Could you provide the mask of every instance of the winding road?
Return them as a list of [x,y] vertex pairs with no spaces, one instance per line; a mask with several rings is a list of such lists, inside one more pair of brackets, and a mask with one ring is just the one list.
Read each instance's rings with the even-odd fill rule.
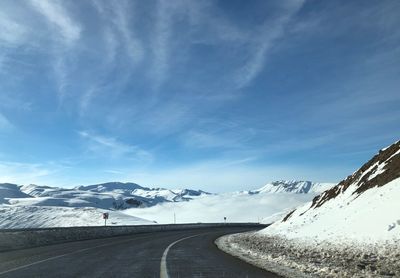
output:
[[214,240],[220,236],[231,233],[246,231],[250,228],[236,228],[229,227],[163,232],[155,232],[65,243],[0,253],[0,277],[141,277],[173,278],[178,277],[280,277],[275,274],[267,272],[244,262],[221,251],[214,244]]

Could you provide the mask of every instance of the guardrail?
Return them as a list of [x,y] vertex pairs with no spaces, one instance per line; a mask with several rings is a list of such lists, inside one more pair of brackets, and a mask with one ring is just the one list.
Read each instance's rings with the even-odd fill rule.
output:
[[52,228],[24,229],[6,229],[0,230],[0,252],[12,250],[21,249],[40,246],[66,242],[84,240],[101,238],[125,235],[150,232],[172,231],[181,230],[208,228],[235,227],[240,227],[257,228],[261,229],[269,226],[256,223],[194,223],[192,224],[141,225],[121,226],[100,226],[78,227]]

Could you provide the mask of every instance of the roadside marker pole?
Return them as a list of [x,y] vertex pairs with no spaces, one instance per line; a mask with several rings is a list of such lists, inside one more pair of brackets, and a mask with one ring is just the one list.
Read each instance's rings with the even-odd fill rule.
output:
[[107,220],[109,217],[109,213],[103,213],[104,225],[105,227],[106,225]]

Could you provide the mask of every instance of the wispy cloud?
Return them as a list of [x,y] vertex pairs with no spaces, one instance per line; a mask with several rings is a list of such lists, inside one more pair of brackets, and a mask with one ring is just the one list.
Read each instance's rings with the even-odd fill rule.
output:
[[240,146],[240,145],[235,138],[230,137],[219,134],[208,133],[195,130],[191,130],[184,134],[183,139],[186,145],[191,147],[204,148],[231,148]]
[[1,28],[0,37],[0,46],[12,47],[17,45],[23,41],[25,37],[27,32],[27,28],[23,25],[19,23],[15,20],[11,18],[6,14],[5,13],[0,11],[0,30]]
[[0,182],[6,182],[22,184],[39,183],[44,182],[45,178],[55,173],[57,170],[49,168],[42,164],[36,163],[25,163],[4,161],[0,161]]
[[70,82],[69,79],[69,73],[70,69],[67,63],[67,56],[76,43],[81,37],[82,27],[76,19],[72,18],[69,12],[63,2],[57,0],[53,1],[47,0],[30,0],[31,5],[35,11],[42,15],[53,34],[51,37],[54,41],[50,49],[53,61],[52,65],[58,87],[57,89],[59,100],[59,105],[63,104],[68,88]]
[[0,113],[0,132],[5,131],[7,131],[13,128],[14,128],[14,126],[4,115]]
[[152,159],[152,154],[149,152],[137,146],[127,144],[119,141],[115,138],[100,135],[91,133],[87,131],[78,131],[80,136],[88,141],[88,150],[93,153],[97,155],[109,157],[124,157],[129,159],[138,160],[142,160],[147,162]]
[[83,93],[80,99],[79,105],[80,107],[79,112],[80,116],[83,116],[86,112],[92,101],[92,99],[95,95],[98,90],[97,91],[95,87],[91,87],[84,92]]
[[275,45],[276,41],[282,37],[285,33],[285,28],[293,17],[302,7],[305,1],[303,0],[293,0],[284,4],[284,12],[276,18],[273,22],[268,22],[263,25],[260,31],[261,35],[258,35],[260,39],[254,46],[254,53],[238,71],[235,82],[238,89],[248,86],[258,75],[265,65],[265,63],[270,51]]
[[66,10],[59,1],[39,0],[31,0],[32,6],[45,17],[50,24],[56,26],[57,30],[63,37],[67,43],[72,43],[80,38],[81,28],[75,21],[71,18]]
[[[121,35],[124,41],[124,46],[126,49],[128,55],[132,61],[135,66],[142,61],[144,57],[145,52],[141,42],[134,34],[134,28],[132,28],[133,24],[132,19],[135,15],[133,14],[135,10],[133,6],[132,8],[133,2],[131,1],[119,1],[112,1],[112,7],[114,14],[112,21]],[[114,43],[112,40],[108,42]]]
[[157,89],[162,83],[165,80],[169,66],[170,46],[170,41],[172,33],[172,24],[174,13],[177,8],[176,2],[165,0],[158,0],[157,5],[156,15],[157,20],[155,26],[154,36],[152,40],[153,63],[152,68],[152,75],[155,80],[154,87]]

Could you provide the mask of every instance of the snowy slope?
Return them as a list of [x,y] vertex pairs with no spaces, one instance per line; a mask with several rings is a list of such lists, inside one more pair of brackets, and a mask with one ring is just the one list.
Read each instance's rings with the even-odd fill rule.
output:
[[118,211],[111,211],[102,209],[87,207],[75,207],[37,206],[32,205],[26,206],[1,205],[0,208],[0,228],[8,229],[17,228],[36,228],[59,227],[86,226],[100,226],[105,224],[101,214],[105,212],[109,213],[109,220],[106,225],[136,225],[155,224],[147,220],[132,216],[129,216]]
[[293,180],[289,181],[281,180],[282,181],[277,181],[269,183],[262,187],[256,190],[251,191],[249,192],[254,194],[265,193],[295,193],[299,194],[316,193],[320,193],[332,187],[337,184],[331,183],[319,183],[308,181],[299,181]]
[[32,197],[27,194],[23,193],[20,189],[20,187],[14,184],[9,184],[5,183],[7,184],[0,184],[0,204],[5,203],[7,203],[9,198],[23,198]]
[[324,241],[337,242],[342,241],[371,243],[376,242],[399,240],[400,235],[400,141],[382,150],[368,162],[357,171],[334,187],[324,192],[306,204],[285,216],[281,221],[277,222],[259,233],[272,236],[277,235],[289,238],[316,241]]

